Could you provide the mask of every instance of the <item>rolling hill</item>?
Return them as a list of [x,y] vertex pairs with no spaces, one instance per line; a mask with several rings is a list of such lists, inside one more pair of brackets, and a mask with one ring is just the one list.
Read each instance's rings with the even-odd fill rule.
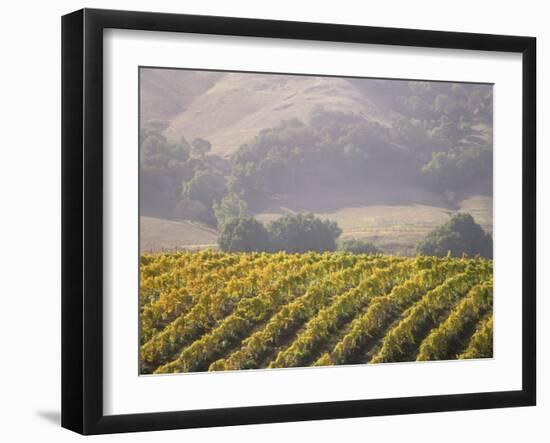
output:
[[383,107],[373,99],[369,93],[359,88],[352,82],[342,78],[256,74],[168,70],[142,69],[142,121],[155,118],[165,119],[169,125],[165,132],[168,137],[177,140],[183,135],[189,140],[200,137],[212,142],[212,154],[229,155],[242,144],[250,140],[262,129],[273,127],[283,120],[295,117],[303,120],[317,105],[329,110],[354,112],[366,118],[383,123],[390,117],[382,111]]
[[[492,159],[492,89],[486,88],[481,93],[472,85],[173,69],[140,69],[141,124],[160,119],[162,135],[153,135],[147,142],[148,163],[143,183],[148,183],[148,197],[142,201],[141,251],[172,250],[176,248],[203,248],[216,244],[218,232],[202,223],[216,225],[211,206],[213,200],[230,191],[249,196],[248,208],[254,207],[252,215],[264,223],[288,213],[311,212],[318,216],[337,222],[343,231],[340,241],[353,237],[372,241],[386,253],[413,254],[416,243],[437,226],[447,221],[450,214],[460,210],[471,214],[486,231],[492,231],[492,169],[482,170],[479,152],[470,149],[483,144]],[[311,118],[318,109],[360,117],[361,124],[337,121],[321,124],[322,130],[276,129],[295,117],[307,126],[316,124]],[[184,180],[187,185],[206,170],[213,177],[223,176],[225,192],[212,186],[195,191],[199,201],[185,202],[183,212],[174,210],[181,203]],[[463,148],[462,170],[447,168],[438,178],[442,183],[451,170],[454,181],[441,185],[421,180],[420,158],[431,167],[454,161]],[[176,161],[171,155],[182,136],[189,142],[202,137],[213,145],[208,155],[198,158],[196,152]],[[304,179],[289,186],[289,176],[282,175],[296,165],[302,168],[295,175]],[[467,173],[474,170],[486,183],[480,187]],[[418,168],[415,178],[400,182],[403,173]],[[362,175],[373,180],[358,180],[357,171],[349,167],[357,165]],[[387,169],[382,162],[400,158],[391,164],[400,168]],[[340,180],[319,180],[340,173]],[[430,165],[430,157],[436,151],[441,155]],[[254,197],[254,190],[263,189],[264,193]],[[378,147],[377,133],[385,142]],[[355,171],[355,180],[350,180],[349,171]],[[242,186],[236,190],[230,188],[235,182]],[[235,158],[242,156],[235,169]],[[258,141],[259,134],[268,134]]]

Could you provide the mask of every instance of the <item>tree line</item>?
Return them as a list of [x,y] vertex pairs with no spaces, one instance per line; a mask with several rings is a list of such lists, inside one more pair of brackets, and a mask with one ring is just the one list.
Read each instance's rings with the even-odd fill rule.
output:
[[[312,214],[287,214],[265,225],[251,216],[241,216],[227,220],[222,227],[218,242],[220,249],[226,252],[271,252],[284,251],[288,253],[322,252],[339,250],[356,254],[378,254],[382,252],[373,243],[358,239],[347,240],[339,243],[336,241],[342,232],[337,223],[321,219]],[[485,232],[480,225],[476,223],[469,213],[455,213],[448,222],[436,228],[417,244],[417,254],[422,255],[443,257],[448,255],[458,257],[464,255],[472,257],[478,255],[485,258],[492,258],[493,243],[491,234]]]
[[342,232],[337,223],[326,220],[322,220],[310,213],[304,214],[289,214],[271,222],[266,227],[254,218],[249,216],[234,218],[224,224],[218,241],[220,248],[227,252],[242,252],[263,251],[270,252],[283,251],[291,253],[334,251],[337,247],[336,240]]

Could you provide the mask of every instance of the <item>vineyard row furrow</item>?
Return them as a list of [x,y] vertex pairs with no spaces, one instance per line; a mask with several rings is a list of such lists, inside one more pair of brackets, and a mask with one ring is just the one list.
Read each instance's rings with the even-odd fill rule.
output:
[[225,268],[215,269],[197,275],[201,278],[190,278],[183,284],[174,284],[170,289],[165,291],[153,302],[143,308],[141,315],[141,333],[142,343],[147,342],[157,333],[179,316],[184,315],[207,294],[215,293],[225,286],[231,286],[231,282],[238,281],[257,269],[261,269],[266,266],[279,266],[282,272],[287,271],[285,263],[290,263],[282,253],[271,256],[266,254],[252,254],[239,256],[233,255],[234,261],[229,263]]
[[389,291],[394,285],[403,282],[417,267],[418,263],[426,261],[424,259],[400,262],[389,267],[376,270],[371,277],[361,282],[359,286],[348,291],[335,299],[331,305],[321,311],[307,323],[304,329],[290,346],[278,354],[274,361],[268,365],[272,368],[293,367],[307,365],[314,356],[320,344],[324,342],[347,321],[351,318],[373,298]]
[[[155,301],[164,290],[168,289],[176,283],[185,284],[186,280],[190,278],[198,278],[209,275],[212,271],[229,266],[234,262],[241,258],[236,255],[221,254],[214,251],[204,251],[196,254],[187,253],[167,254],[163,254],[155,257],[146,255],[141,257],[140,275],[140,308],[143,309],[150,303]],[[250,254],[250,258],[254,258],[260,254]]]
[[315,365],[328,365],[353,363],[358,361],[349,361],[355,356],[360,353],[369,340],[378,339],[382,330],[397,316],[421,297],[428,291],[442,284],[451,275],[458,271],[462,271],[466,265],[466,261],[448,261],[413,275],[410,279],[401,285],[394,287],[390,293],[374,299],[364,314],[353,320],[350,332],[341,339],[330,353],[324,355],[317,361]]
[[236,305],[244,299],[253,297],[260,291],[274,288],[288,281],[295,281],[304,284],[310,274],[323,271],[325,263],[331,260],[329,256],[315,260],[315,255],[306,254],[296,257],[291,257],[286,265],[289,270],[287,274],[280,272],[280,269],[275,262],[263,268],[256,268],[244,278],[231,279],[225,286],[215,293],[205,293],[198,303],[187,313],[178,317],[140,348],[142,370],[147,372],[174,359],[183,348],[199,338],[213,328],[217,323],[232,312]]
[[304,295],[282,307],[280,311],[273,316],[264,327],[244,340],[241,347],[227,358],[216,361],[210,366],[209,370],[230,370],[256,368],[260,367],[261,362],[274,353],[279,346],[283,343],[286,336],[293,331],[325,305],[335,296],[341,292],[353,288],[376,268],[386,267],[389,261],[382,259],[367,261],[362,261],[351,268],[332,274],[328,282],[322,281],[309,287]]
[[452,358],[456,358],[457,353],[461,351],[463,347],[462,341],[471,335],[469,331],[473,332],[474,327],[483,316],[492,309],[492,294],[493,286],[492,279],[475,286],[463,300],[459,304],[456,309],[452,311],[447,319],[431,332],[421,344],[417,358],[418,361],[435,360],[443,360]]
[[493,265],[491,260],[463,257],[404,257],[356,254],[337,252],[292,254],[284,253],[228,253],[211,251],[147,254],[140,257],[140,374],[257,369],[455,359],[490,358],[493,354]]
[[488,358],[492,358],[493,346],[493,315],[491,314],[479,322],[475,332],[471,338],[465,351],[458,356],[459,359]]
[[315,278],[321,278],[330,273],[355,264],[356,260],[350,256],[349,260],[343,261],[336,258],[322,260],[312,265],[305,266],[298,272],[283,276],[275,284],[256,290],[254,296],[240,300],[231,314],[224,318],[218,326],[185,348],[175,360],[157,368],[155,373],[176,372],[184,372],[194,370],[205,370],[211,362],[220,357],[240,339],[242,340],[253,327],[266,320],[285,304],[305,292],[308,283]]
[[489,269],[484,269],[483,263],[479,267],[472,266],[466,271],[451,278],[443,285],[429,292],[418,302],[404,312],[402,320],[384,337],[380,351],[375,355],[369,363],[397,362],[415,360],[418,347],[423,339],[430,331],[454,306],[474,285],[483,281],[489,277]]

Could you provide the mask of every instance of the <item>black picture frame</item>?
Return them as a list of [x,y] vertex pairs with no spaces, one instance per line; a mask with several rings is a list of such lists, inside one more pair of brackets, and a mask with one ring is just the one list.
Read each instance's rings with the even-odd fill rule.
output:
[[[85,9],[63,16],[62,21],[62,426],[82,434],[95,434],[340,418],[525,406],[536,405],[536,38],[526,37],[402,29],[174,14]],[[476,393],[298,404],[291,404],[122,415],[103,415],[103,300],[102,295],[103,273],[103,147],[103,31],[108,28],[307,40],[508,52],[522,54],[523,77],[522,118],[523,187],[522,326],[522,390]]]

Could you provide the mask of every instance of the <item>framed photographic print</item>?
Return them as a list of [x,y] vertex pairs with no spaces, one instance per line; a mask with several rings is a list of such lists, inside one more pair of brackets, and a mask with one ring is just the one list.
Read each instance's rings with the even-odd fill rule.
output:
[[536,44],[535,38],[234,18],[84,9],[62,17],[63,290],[62,295],[62,426],[84,434],[92,434],[535,405],[536,397],[536,284],[535,76]]

